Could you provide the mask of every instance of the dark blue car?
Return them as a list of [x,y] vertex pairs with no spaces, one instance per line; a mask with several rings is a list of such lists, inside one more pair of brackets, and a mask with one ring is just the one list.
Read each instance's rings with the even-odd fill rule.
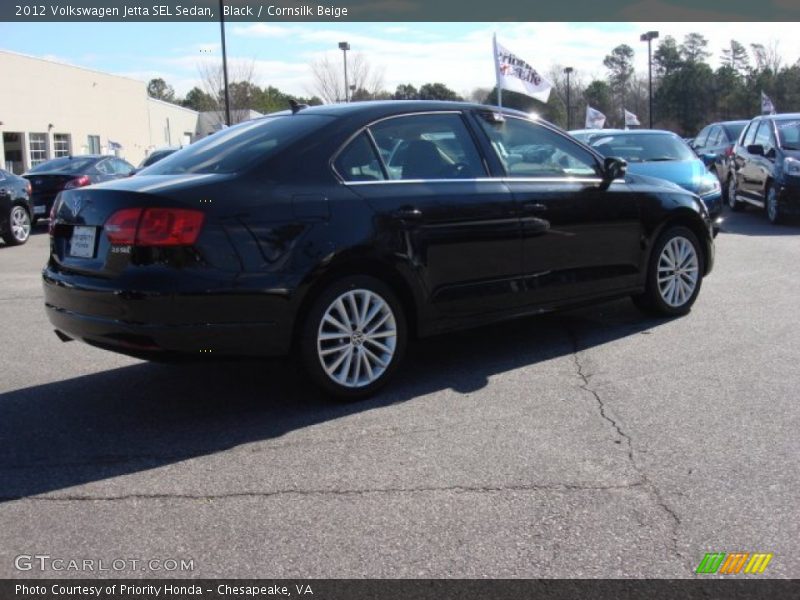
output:
[[747,203],[764,209],[770,222],[777,224],[790,215],[800,215],[800,113],[761,116],[752,120],[742,134],[734,149],[728,181],[728,204],[732,210],[741,210]]
[[660,130],[613,131],[607,135],[591,137],[590,145],[605,156],[625,159],[628,164],[627,170],[629,173],[664,179],[700,196],[712,217],[718,216],[722,210],[721,185],[716,176],[708,170],[704,163],[692,150],[682,138],[672,132]]

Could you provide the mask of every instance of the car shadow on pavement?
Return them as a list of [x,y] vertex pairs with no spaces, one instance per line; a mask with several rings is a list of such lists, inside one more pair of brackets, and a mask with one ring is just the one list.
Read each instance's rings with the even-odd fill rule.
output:
[[800,219],[795,218],[789,219],[779,225],[774,225],[769,222],[763,212],[755,208],[749,208],[742,212],[734,213],[728,210],[724,214],[724,219],[721,225],[721,233],[754,236],[787,236],[800,234]]
[[576,311],[525,319],[429,339],[411,345],[401,375],[376,397],[355,404],[335,404],[309,385],[290,361],[236,361],[186,365],[144,363],[9,392],[0,396],[0,503],[133,473],[223,451],[245,443],[267,440],[311,425],[386,406],[450,388],[464,395],[488,386],[490,377],[646,331],[668,321],[645,318],[627,299]]

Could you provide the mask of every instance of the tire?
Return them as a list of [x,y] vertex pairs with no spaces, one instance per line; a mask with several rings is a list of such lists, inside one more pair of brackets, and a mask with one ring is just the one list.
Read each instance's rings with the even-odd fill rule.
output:
[[31,233],[32,225],[30,216],[24,206],[18,204],[12,206],[9,213],[7,230],[2,235],[4,241],[9,245],[21,245],[27,242]]
[[774,185],[770,185],[768,191],[765,201],[765,210],[768,220],[774,225],[781,224],[784,220],[784,216],[781,211],[778,200],[777,191]]
[[743,211],[745,204],[736,199],[736,189],[737,189],[735,177],[729,176],[727,183],[727,204],[730,209],[735,212]]
[[386,384],[396,372],[404,354],[407,341],[407,326],[403,307],[391,288],[378,279],[367,276],[349,276],[331,283],[313,303],[303,323],[299,347],[301,362],[312,380],[327,393],[338,400],[353,401],[368,397]]
[[653,249],[648,269],[645,292],[633,298],[635,304],[646,312],[660,316],[681,316],[689,312],[699,293],[702,283],[704,268],[704,257],[697,236],[689,229],[682,226],[673,226],[666,230],[658,239]]

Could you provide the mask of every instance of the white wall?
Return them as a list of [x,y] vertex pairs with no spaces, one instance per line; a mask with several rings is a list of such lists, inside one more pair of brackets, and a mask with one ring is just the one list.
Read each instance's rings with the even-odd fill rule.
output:
[[[145,82],[4,51],[0,51],[0,133],[4,131],[24,133],[24,150],[23,157],[26,169],[30,167],[30,156],[28,150],[29,133],[48,133],[47,157],[53,157],[53,134],[64,133],[71,135],[71,153],[76,154],[89,153],[88,135],[100,136],[101,152],[111,154],[108,144],[109,140],[123,145],[118,155],[136,165],[154,148],[169,145],[165,137],[166,122],[169,118],[173,145],[180,145],[184,131],[195,131],[197,124],[197,112],[148,98]],[[3,148],[0,142],[0,166],[5,164]]]

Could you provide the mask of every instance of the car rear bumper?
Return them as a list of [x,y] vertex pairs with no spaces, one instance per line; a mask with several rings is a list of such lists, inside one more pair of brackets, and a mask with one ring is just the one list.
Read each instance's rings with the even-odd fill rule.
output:
[[[150,294],[86,285],[74,278],[47,267],[43,273],[45,307],[48,318],[56,330],[68,338],[80,340],[92,345],[124,354],[146,358],[238,356],[280,356],[288,353],[291,343],[291,326],[281,310],[262,312],[277,318],[243,322],[222,321],[225,315],[240,315],[245,311],[237,310],[235,295],[228,296],[225,301],[231,310],[219,311],[220,301],[218,296],[204,297],[198,294]],[[220,321],[212,322],[197,316],[217,312]],[[266,296],[261,298],[265,309],[277,301]],[[207,311],[202,308],[204,302],[211,305]]]

